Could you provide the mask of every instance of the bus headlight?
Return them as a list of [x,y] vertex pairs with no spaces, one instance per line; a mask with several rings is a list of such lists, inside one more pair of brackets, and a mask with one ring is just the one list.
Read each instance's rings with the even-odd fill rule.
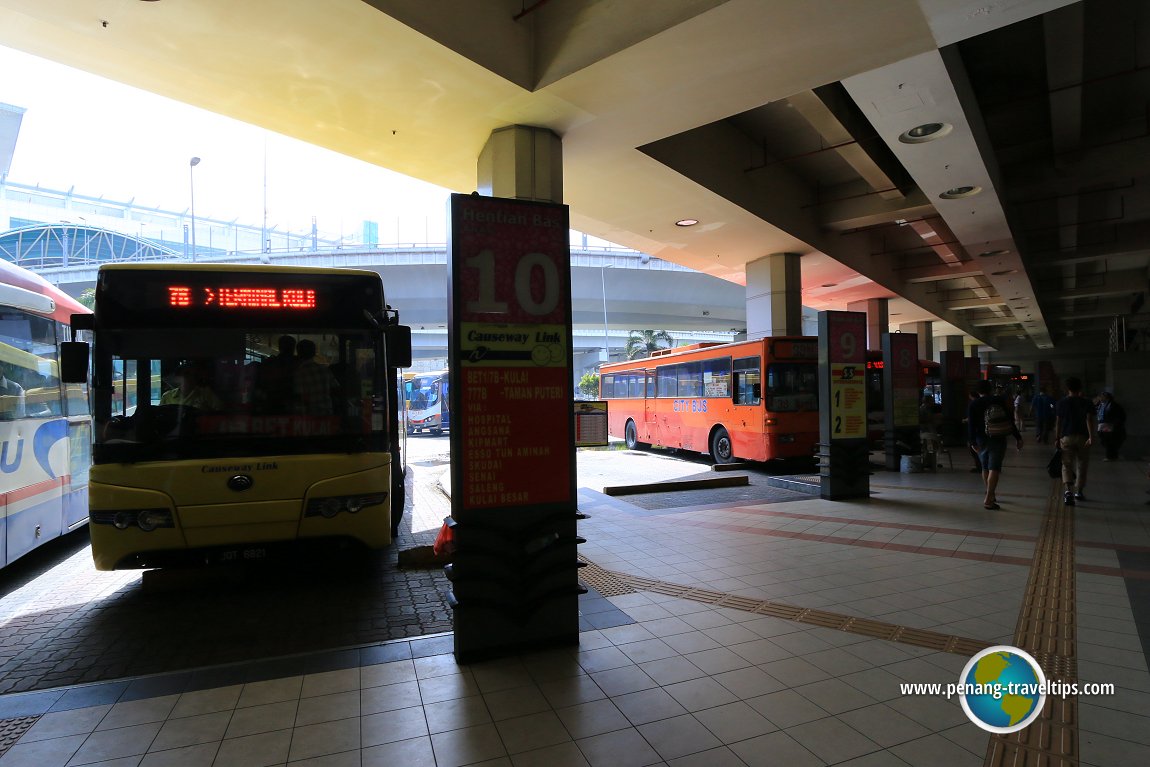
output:
[[387,493],[373,493],[367,494],[318,498],[310,499],[305,510],[305,517],[322,516],[326,518],[332,518],[342,512],[357,513],[363,508],[384,503],[387,498]]
[[140,529],[146,532],[150,532],[158,528],[163,527],[167,528],[174,527],[174,523],[171,511],[164,509],[150,509],[139,512],[136,518],[136,522]]
[[89,519],[92,524],[112,525],[119,530],[125,530],[133,527],[137,527],[145,532],[150,532],[159,528],[174,528],[174,517],[171,509],[161,508],[139,510],[97,511],[90,512]]

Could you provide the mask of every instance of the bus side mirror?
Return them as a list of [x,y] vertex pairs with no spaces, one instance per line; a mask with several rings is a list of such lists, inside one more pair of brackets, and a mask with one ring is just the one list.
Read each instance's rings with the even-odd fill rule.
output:
[[65,383],[86,383],[88,376],[89,352],[89,345],[85,342],[60,342],[60,360],[61,380]]
[[384,327],[384,343],[388,366],[395,368],[406,368],[412,366],[412,355],[411,330],[410,326],[396,325],[389,325]]

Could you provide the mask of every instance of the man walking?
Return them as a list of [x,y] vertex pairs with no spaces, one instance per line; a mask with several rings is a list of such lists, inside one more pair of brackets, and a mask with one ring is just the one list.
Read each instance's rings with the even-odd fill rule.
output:
[[1062,454],[1062,480],[1065,486],[1064,501],[1065,506],[1074,506],[1077,501],[1085,500],[1083,492],[1086,483],[1090,452],[1096,433],[1096,416],[1091,401],[1082,396],[1082,381],[1075,377],[1068,377],[1065,383],[1069,395],[1058,401],[1056,406],[1055,435]]
[[996,498],[996,491],[1006,451],[1006,437],[1013,434],[1019,451],[1023,446],[1023,438],[1015,423],[1010,405],[1004,396],[991,394],[991,381],[983,379],[978,381],[975,390],[979,397],[969,403],[967,412],[968,440],[971,450],[977,452],[981,466],[985,486],[984,509],[995,510],[1000,508]]

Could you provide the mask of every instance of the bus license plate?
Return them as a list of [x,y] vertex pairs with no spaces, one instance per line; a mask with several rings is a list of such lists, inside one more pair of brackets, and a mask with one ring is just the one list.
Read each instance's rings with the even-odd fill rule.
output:
[[228,550],[219,553],[218,557],[218,561],[222,563],[234,563],[254,561],[268,558],[268,552],[266,548],[260,547],[248,547],[250,548]]

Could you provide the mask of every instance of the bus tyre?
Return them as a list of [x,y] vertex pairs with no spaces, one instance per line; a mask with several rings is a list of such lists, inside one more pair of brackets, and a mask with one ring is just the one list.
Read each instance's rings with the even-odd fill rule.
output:
[[628,420],[625,429],[625,443],[628,449],[635,450],[647,447],[645,443],[639,442],[637,435],[637,428],[633,420]]
[[720,427],[712,434],[711,445],[711,456],[716,464],[728,464],[734,461],[733,449],[729,435],[725,428]]

